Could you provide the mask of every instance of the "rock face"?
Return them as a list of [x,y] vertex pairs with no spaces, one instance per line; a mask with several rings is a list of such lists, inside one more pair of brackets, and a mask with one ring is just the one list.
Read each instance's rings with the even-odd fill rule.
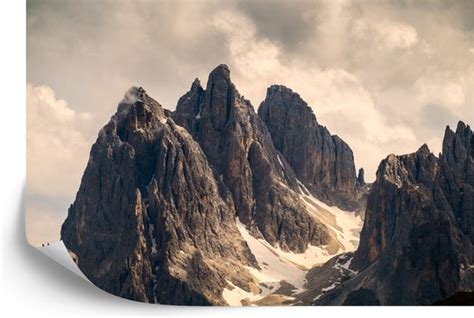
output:
[[97,140],[90,153],[90,158],[75,200],[61,229],[61,237],[67,247],[74,255],[80,269],[97,286],[113,294],[130,299],[146,302],[192,305],[225,304],[221,294],[229,281],[247,291],[256,290],[252,279],[243,266],[259,267],[235,225],[235,212],[230,195],[213,172],[202,150],[185,129],[177,126],[166,111],[140,88],[132,88],[119,105],[117,112],[100,132]]
[[474,286],[474,255],[472,231],[472,220],[474,216],[473,200],[474,168],[473,135],[469,127],[460,122],[455,133],[447,127],[443,145],[443,151],[438,160],[424,144],[416,153],[402,156],[389,155],[379,166],[376,179],[368,198],[366,214],[359,247],[349,268],[359,273],[343,283],[336,289],[320,298],[316,303],[323,304],[381,304],[385,305],[404,304],[432,304],[464,291],[470,292]]
[[178,124],[186,128],[200,145],[212,166],[216,170],[226,187],[231,192],[236,212],[240,220],[256,235],[260,234],[272,245],[278,245],[284,250],[303,252],[309,244],[319,246],[328,243],[327,229],[308,214],[303,203],[297,194],[299,190],[295,174],[284,158],[275,148],[265,123],[258,117],[250,103],[241,96],[231,81],[228,66],[220,65],[210,73],[206,89],[201,88],[198,79],[193,83],[190,91],[179,100],[173,118]]
[[295,171],[296,175],[313,194],[330,205],[336,205],[347,210],[354,210],[358,208],[358,191],[356,181],[356,174],[352,150],[342,139],[335,135],[331,135],[327,128],[319,125],[311,109],[301,97],[290,89],[279,85],[274,85],[268,88],[266,98],[260,106],[258,113],[267,126],[270,132],[275,146],[283,155]]
[[[196,79],[189,90],[179,101],[175,113],[165,110],[141,88],[132,88],[127,92],[116,113],[100,132],[94,145],[75,200],[61,229],[61,238],[79,267],[92,283],[112,294],[137,301],[185,305],[220,305],[243,300],[250,304],[268,303],[274,295],[265,294],[278,284],[282,303],[303,304],[402,305],[457,302],[471,294],[474,286],[474,138],[470,127],[460,122],[455,132],[447,127],[441,155],[437,159],[424,144],[416,153],[401,156],[389,155],[379,166],[375,184],[365,184],[363,168],[356,176],[351,149],[340,139],[318,124],[312,111],[297,94],[281,86],[271,86],[257,116],[250,102],[241,96],[231,81],[229,68],[222,64],[211,72],[205,90]],[[346,226],[356,215],[328,207],[317,198],[343,208],[358,209],[367,200],[364,225],[356,252],[337,255],[319,268],[310,269],[306,277],[306,290],[295,295],[289,282],[268,280],[275,285],[268,286],[258,277],[275,275],[281,280],[281,266],[265,263],[271,255],[288,255],[295,285],[304,282],[305,271],[296,265],[296,259],[317,256],[335,255],[348,239],[348,252],[356,247],[353,231],[360,226]],[[265,297],[255,302],[244,298],[248,295]],[[287,251],[308,253],[295,256]],[[334,252],[323,255],[336,245]],[[307,249],[311,245],[322,248]]]
[[365,180],[365,173],[363,168],[360,168],[357,176],[357,184],[358,186],[362,186],[366,185]]
[[462,122],[459,122],[455,133],[448,127],[446,128],[442,153],[440,157],[441,165],[440,185],[444,193],[452,208],[457,225],[466,236],[474,243],[474,166],[473,162],[474,152],[474,138],[471,129]]

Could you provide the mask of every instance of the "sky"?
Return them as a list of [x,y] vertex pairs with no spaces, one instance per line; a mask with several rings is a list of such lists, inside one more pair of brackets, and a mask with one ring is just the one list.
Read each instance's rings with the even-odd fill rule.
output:
[[374,181],[378,163],[390,153],[401,154],[414,152],[425,142],[436,155],[441,151],[441,142],[446,124],[455,127],[459,119],[472,126],[474,121],[474,1],[409,1],[351,1],[215,0],[157,1],[89,0],[27,0],[27,146],[27,232],[29,241],[34,245],[59,240],[59,228],[78,189],[90,149],[100,129],[115,111],[126,90],[132,86],[141,86],[167,109],[174,110],[179,97],[186,93],[197,76],[205,86],[209,72],[222,62],[230,67],[232,79],[239,91],[257,109],[265,97],[267,87],[273,84],[285,85],[297,92],[313,109],[318,121],[347,142],[353,150],[357,168],[364,167],[367,181]]

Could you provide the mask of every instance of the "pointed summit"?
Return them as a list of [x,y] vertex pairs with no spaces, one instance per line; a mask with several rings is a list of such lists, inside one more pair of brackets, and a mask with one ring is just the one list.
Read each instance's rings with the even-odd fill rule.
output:
[[459,121],[457,125],[456,132],[457,133],[459,133],[463,131],[467,128],[469,129],[469,125],[465,126],[467,125],[462,121]]
[[[362,283],[352,284],[349,280],[345,285],[350,287],[343,291],[348,297],[341,301],[348,305],[347,299],[358,302],[364,301],[358,291],[363,289],[372,291],[376,301],[383,305],[431,304],[461,291],[471,291],[474,285],[472,269],[464,264],[472,264],[474,236],[474,200],[474,161],[471,149],[473,142],[472,131],[463,123],[459,121],[455,134],[447,125],[442,152],[438,160],[430,151],[426,144],[422,145],[416,153],[398,156],[391,155],[380,163],[377,173],[377,178],[369,195],[363,229],[361,233],[359,246],[351,263],[351,268],[361,273],[353,280]],[[334,288],[334,296],[341,291]],[[338,303],[332,299],[331,306]]]
[[423,156],[427,156],[432,153],[431,152],[427,144],[425,142],[417,151],[416,153],[419,155]]
[[446,127],[443,143],[443,150],[442,148],[443,157],[452,164],[456,163],[454,162],[460,163],[464,162],[469,155],[472,156],[474,155],[474,136],[470,126],[461,121],[459,121],[455,132],[451,130],[449,126]]
[[365,185],[365,173],[364,168],[361,167],[358,172],[357,179],[357,181],[358,185],[362,186]]
[[336,205],[341,208],[351,210],[358,209],[356,174],[352,150],[341,138],[331,135],[327,128],[319,124],[312,110],[299,94],[282,85],[272,85],[267,90],[267,97],[261,104],[258,110],[259,117],[264,121],[272,137],[274,145],[283,155],[293,168],[299,180],[317,197],[331,205]]
[[202,87],[199,78],[195,78],[195,79],[192,84],[191,89],[192,90],[197,89]]
[[90,153],[90,157],[74,202],[71,206],[61,230],[61,238],[69,251],[79,259],[78,266],[88,279],[97,286],[115,295],[138,301],[180,305],[226,305],[223,292],[228,283],[246,290],[257,290],[256,285],[245,266],[258,266],[250,250],[244,242],[236,225],[234,208],[222,194],[218,182],[206,157],[199,146],[185,130],[173,122],[155,100],[147,95],[139,88],[133,88],[126,93],[123,113],[114,116],[102,130]]
[[230,79],[230,71],[229,67],[225,64],[220,64],[213,69],[210,74],[210,78],[223,78]]
[[209,75],[206,90],[212,91],[215,87],[216,88],[220,90],[228,90],[233,88],[233,85],[230,76],[230,70],[227,65],[223,64],[221,64],[214,68]]
[[223,64],[216,67],[210,74],[206,89],[197,98],[187,98],[193,96],[189,92],[182,97],[173,115],[176,122],[188,130],[201,147],[209,161],[230,193],[239,220],[255,233],[260,233],[271,244],[289,251],[304,252],[309,244],[319,246],[328,243],[328,230],[306,213],[304,203],[297,195],[299,191],[296,179],[290,167],[283,169],[279,155],[272,142],[271,137],[263,122],[256,114],[251,104],[241,96],[231,81],[229,68]]
[[302,105],[307,106],[307,103],[302,99],[298,93],[287,87],[283,85],[271,85],[271,86],[267,88],[267,94],[266,98],[268,99],[277,97],[288,100],[293,100],[298,101],[298,103],[294,103],[296,102],[286,104],[287,107]]
[[296,109],[307,112],[309,116],[314,116],[313,112],[306,102],[302,99],[298,93],[287,87],[283,85],[272,85],[267,88],[267,93],[266,97],[265,102],[272,102],[270,101],[280,102],[285,109]]

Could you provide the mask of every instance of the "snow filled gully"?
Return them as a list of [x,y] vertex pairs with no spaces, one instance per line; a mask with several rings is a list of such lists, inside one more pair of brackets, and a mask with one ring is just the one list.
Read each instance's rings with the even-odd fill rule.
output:
[[248,292],[229,282],[229,287],[223,290],[223,297],[230,306],[241,306],[243,301],[246,305],[257,302],[276,305],[282,302],[291,302],[296,295],[305,291],[306,275],[309,269],[323,264],[333,257],[338,254],[355,250],[358,246],[360,232],[363,223],[361,218],[354,212],[348,212],[325,204],[317,199],[300,183],[301,192],[300,197],[306,205],[308,213],[328,228],[332,239],[332,247],[326,246],[319,247],[310,245],[304,253],[294,253],[281,250],[278,246],[274,247],[262,238],[258,239],[252,236],[243,224],[237,218],[236,223],[241,235],[246,242],[257,261],[261,269],[247,266],[247,269],[258,283],[260,287],[260,293],[256,294]]

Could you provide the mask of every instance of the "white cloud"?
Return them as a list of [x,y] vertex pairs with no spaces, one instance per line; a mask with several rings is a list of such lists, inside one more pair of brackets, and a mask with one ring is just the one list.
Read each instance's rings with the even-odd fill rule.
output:
[[361,39],[365,39],[370,38],[381,44],[388,49],[408,48],[414,45],[418,42],[418,35],[416,29],[412,26],[408,24],[386,20],[372,20],[365,18],[357,20],[354,24],[354,27],[352,31],[356,38]]
[[474,82],[474,75],[470,78],[460,77],[456,77],[449,73],[448,74],[438,73],[432,73],[427,76],[421,77],[415,82],[415,96],[419,105],[432,104],[437,104],[444,105],[457,115],[462,116],[466,102],[466,96],[465,92],[469,92],[469,88]]
[[82,173],[85,168],[91,143],[82,131],[87,130],[92,115],[75,111],[63,100],[57,99],[53,90],[46,86],[36,86],[27,84],[27,149],[28,153],[27,164],[28,173],[27,178],[27,187],[29,192],[49,196],[72,196],[77,191]]

